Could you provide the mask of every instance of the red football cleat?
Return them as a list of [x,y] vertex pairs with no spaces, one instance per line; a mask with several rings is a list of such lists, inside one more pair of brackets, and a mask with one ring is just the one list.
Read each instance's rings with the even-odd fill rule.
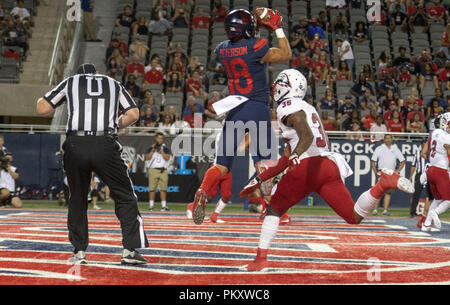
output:
[[264,271],[266,270],[268,266],[268,262],[266,258],[264,258],[256,257],[255,259],[246,266],[245,265],[245,270],[248,271]]
[[382,187],[386,192],[390,189],[398,189],[408,193],[414,193],[414,187],[412,183],[407,179],[399,175],[392,170],[390,169],[382,169],[381,172],[380,183]]
[[291,220],[290,216],[285,213],[285,214],[282,215],[280,219],[280,224],[282,225],[286,225],[290,223],[291,223]]
[[207,195],[205,191],[201,189],[198,189],[195,195],[194,202],[193,220],[195,224],[199,225],[203,223],[205,215],[205,208],[207,197]]

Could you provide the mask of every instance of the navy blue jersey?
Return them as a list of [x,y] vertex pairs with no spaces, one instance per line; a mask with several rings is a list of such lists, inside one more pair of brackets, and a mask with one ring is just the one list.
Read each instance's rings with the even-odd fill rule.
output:
[[250,100],[261,102],[268,103],[270,94],[266,72],[267,63],[261,63],[262,58],[265,56],[269,49],[268,43],[266,39],[257,38],[253,38],[234,43],[228,40],[220,43],[215,50],[217,56],[220,62],[224,67],[228,77],[228,88],[231,95],[240,95],[246,97]]

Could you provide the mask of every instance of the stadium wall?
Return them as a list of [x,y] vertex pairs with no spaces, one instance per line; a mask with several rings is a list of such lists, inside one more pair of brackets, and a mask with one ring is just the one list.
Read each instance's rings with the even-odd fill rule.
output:
[[36,101],[52,88],[47,85],[12,84],[0,84],[0,116],[13,116],[36,117]]

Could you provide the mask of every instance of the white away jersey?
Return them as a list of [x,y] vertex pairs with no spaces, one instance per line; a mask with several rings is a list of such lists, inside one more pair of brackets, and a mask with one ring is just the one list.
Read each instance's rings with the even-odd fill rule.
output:
[[433,131],[431,136],[430,147],[430,157],[429,155],[430,162],[430,166],[434,166],[448,170],[449,166],[449,162],[447,152],[444,146],[444,144],[450,145],[450,134],[446,132],[441,129],[437,129]]
[[329,155],[329,142],[318,114],[314,107],[301,99],[297,98],[293,98],[291,99],[287,99],[280,104],[277,109],[277,113],[278,123],[280,127],[283,140],[289,144],[292,152],[297,147],[299,140],[299,138],[295,129],[286,126],[283,122],[289,115],[303,110],[306,114],[307,122],[311,129],[314,137],[313,142],[306,152],[301,155],[300,160],[308,157]]

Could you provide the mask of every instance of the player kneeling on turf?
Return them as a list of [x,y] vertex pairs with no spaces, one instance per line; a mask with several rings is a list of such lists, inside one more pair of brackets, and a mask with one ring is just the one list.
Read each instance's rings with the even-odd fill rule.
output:
[[[274,101],[278,103],[277,113],[278,123],[281,129],[283,138],[289,145],[292,153],[289,157],[283,156],[278,162],[288,169],[277,185],[277,189],[271,200],[262,227],[256,259],[242,268],[249,271],[260,271],[267,268],[267,253],[270,246],[277,233],[280,221],[280,216],[312,192],[318,193],[332,208],[340,216],[349,224],[359,224],[373,208],[382,195],[390,189],[395,188],[410,193],[414,193],[414,188],[411,182],[390,170],[381,169],[381,177],[376,185],[362,194],[355,204],[342,179],[350,176],[353,172],[342,155],[330,152],[328,138],[323,128],[322,123],[315,108],[303,100],[307,87],[307,82],[305,78],[299,71],[292,69],[281,71],[272,87],[272,94]],[[245,187],[241,195],[248,194],[260,185],[267,176],[258,176]]]

